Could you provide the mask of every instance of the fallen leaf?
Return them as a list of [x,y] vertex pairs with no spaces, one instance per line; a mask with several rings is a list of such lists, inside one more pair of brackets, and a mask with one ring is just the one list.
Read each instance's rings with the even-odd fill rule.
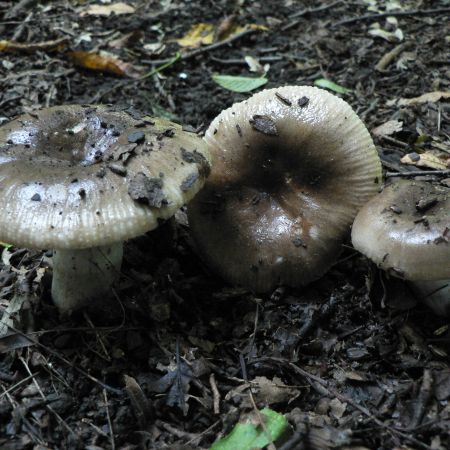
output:
[[389,136],[397,132],[401,131],[403,126],[403,122],[401,121],[395,120],[391,120],[387,122],[372,129],[371,133],[375,136]]
[[168,391],[166,402],[167,406],[176,406],[182,410],[184,414],[187,414],[189,408],[187,401],[190,384],[193,378],[193,374],[191,369],[185,361],[181,360],[178,366],[174,363],[172,363],[168,366],[158,366],[158,369],[167,371],[166,375],[149,385],[150,390],[157,393],[162,393]]
[[378,37],[379,37],[389,42],[399,42],[403,41],[404,37],[402,30],[399,28],[395,29],[395,31],[388,31],[381,28],[378,26],[373,28],[368,32],[371,36]]
[[20,43],[13,41],[4,40],[0,40],[0,52],[23,53],[33,53],[37,51],[44,51],[48,52],[59,51],[63,50],[67,46],[69,39],[65,37],[59,39],[53,40],[34,43]]
[[252,24],[248,24],[244,26],[241,26],[234,24],[225,28],[220,29],[220,33],[217,33],[221,25],[220,23],[218,28],[215,24],[199,23],[192,26],[191,28],[182,38],[175,40],[181,47],[187,47],[196,48],[202,45],[209,45],[216,41],[219,42],[229,38],[235,35],[252,29],[263,30],[267,30],[268,28],[262,25]]
[[134,414],[138,421],[141,428],[144,430],[151,420],[152,416],[152,405],[146,397],[137,381],[132,377],[124,374],[125,389],[130,399]]
[[[255,450],[265,448],[268,444],[276,441],[284,433],[288,426],[287,419],[282,415],[270,409],[266,408],[260,411],[254,412],[248,415],[237,424],[229,434],[213,444],[210,450]],[[261,417],[264,422],[264,426],[261,425]]]
[[127,4],[122,2],[117,2],[119,3],[115,3],[107,5],[91,5],[86,9],[79,14],[81,17],[89,15],[100,16],[110,16],[111,14],[120,15],[127,14],[131,14],[135,12],[135,8]]
[[300,393],[299,390],[291,386],[285,385],[280,378],[276,377],[271,380],[263,376],[257,376],[251,381],[252,391],[257,402],[263,402],[264,404],[271,405],[284,402],[288,403],[298,397]]
[[0,319],[0,336],[7,334],[9,330],[9,326],[15,325],[17,321],[20,321],[20,313],[24,306],[30,299],[30,294],[28,284],[26,280],[25,274],[19,274],[19,277],[17,281],[17,287],[15,288],[15,292],[7,307],[4,311]]
[[212,76],[213,81],[214,81],[222,87],[228,90],[235,92],[249,92],[262,86],[268,82],[268,79],[264,77],[254,78],[238,76],[222,75],[216,74]]
[[318,79],[314,81],[314,85],[323,88],[339,93],[343,94],[347,94],[353,91],[349,90],[351,89],[346,88],[326,79]]
[[425,167],[438,170],[444,170],[450,168],[450,156],[442,154],[437,154],[433,151],[427,151],[420,154],[415,153],[411,153],[407,154],[401,158],[401,162],[405,164],[414,165],[420,167]]
[[408,68],[408,63],[412,61],[415,61],[417,56],[415,52],[403,52],[400,57],[396,63],[396,68],[400,70],[407,70]]
[[28,339],[24,336],[18,333],[11,333],[0,336],[0,353],[10,352],[11,351],[34,345],[32,341]]
[[427,93],[423,94],[417,97],[406,99],[408,98],[402,98],[397,101],[397,104],[401,106],[408,105],[425,103],[429,102],[433,103],[437,102],[442,99],[450,98],[450,91],[434,91]]
[[124,48],[132,45],[139,41],[139,40],[143,38],[144,34],[142,30],[135,30],[131,32],[124,35],[119,38],[113,40],[108,43],[108,46],[114,48]]
[[175,41],[182,47],[198,47],[201,45],[208,45],[213,43],[214,37],[214,24],[198,23],[200,24],[193,25],[189,31],[181,38]]
[[123,76],[127,76],[131,78],[139,78],[142,74],[140,70],[136,67],[119,59],[112,55],[105,52],[93,53],[95,52],[73,51],[67,54],[74,64],[87,69]]
[[243,57],[245,61],[249,67],[250,72],[260,73],[264,74],[265,71],[263,66],[261,65],[257,59],[251,56],[248,55]]
[[337,419],[343,418],[342,417],[347,407],[347,403],[345,403],[341,402],[338,398],[335,398],[331,400],[329,404],[330,408],[330,414],[333,416]]

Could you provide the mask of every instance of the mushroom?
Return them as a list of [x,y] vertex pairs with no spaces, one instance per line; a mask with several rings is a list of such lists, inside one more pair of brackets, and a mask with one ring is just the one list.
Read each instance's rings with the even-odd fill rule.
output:
[[180,126],[165,120],[143,116],[133,110],[120,110],[110,106],[73,105],[48,108],[24,115],[0,127],[0,239],[18,246],[33,248],[53,249],[53,270],[52,297],[59,309],[64,312],[77,308],[109,291],[121,264],[123,241],[158,227],[160,221],[169,218],[201,188],[209,171],[209,155],[204,142],[194,134],[182,130]]
[[189,224],[200,254],[215,271],[232,284],[241,285],[258,292],[266,292],[281,284],[297,287],[319,278],[334,262],[341,250],[341,243],[349,233],[351,224],[360,206],[379,190],[381,179],[381,164],[372,140],[366,128],[349,105],[341,99],[323,90],[307,86],[290,86],[263,91],[240,103],[235,104],[215,118],[204,136],[212,154],[212,172],[203,190],[188,207]]
[[449,287],[450,269],[450,188],[441,185],[422,181],[401,180],[386,187],[382,192],[367,203],[356,216],[352,231],[352,240],[354,247],[377,264],[377,266],[392,275],[410,281],[413,288],[438,315],[450,315],[450,291]]

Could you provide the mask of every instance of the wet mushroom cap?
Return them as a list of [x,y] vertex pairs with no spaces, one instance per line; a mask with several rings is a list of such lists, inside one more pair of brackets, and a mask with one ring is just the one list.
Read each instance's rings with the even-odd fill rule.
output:
[[395,276],[409,280],[432,280],[449,279],[450,272],[450,188],[441,185],[420,181],[401,180],[388,186],[362,208],[356,217],[352,230],[352,241],[355,248],[375,262],[379,267]]
[[303,285],[321,276],[333,263],[359,207],[378,191],[381,180],[381,164],[368,131],[349,105],[339,98],[323,90],[306,86],[293,86],[263,91],[224,111],[212,122],[205,135],[213,160],[212,172],[204,189],[188,208],[191,229],[201,255],[216,271],[233,284],[239,284],[261,292],[270,290],[279,283],[294,286]]
[[0,236],[2,240],[24,247],[68,249],[107,245],[139,235],[158,226],[158,220],[171,217],[179,207],[190,200],[202,186],[209,171],[209,156],[204,142],[194,134],[183,131],[180,126],[168,121],[141,115],[133,110],[122,110],[107,106],[83,105],[53,107],[26,114],[0,127]]

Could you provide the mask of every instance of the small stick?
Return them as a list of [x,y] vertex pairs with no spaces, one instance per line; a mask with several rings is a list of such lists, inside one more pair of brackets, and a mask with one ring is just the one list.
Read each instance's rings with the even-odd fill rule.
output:
[[35,377],[32,373],[27,363],[23,357],[19,357],[19,359],[22,363],[29,374],[32,378],[34,384],[37,390],[44,402],[46,409],[54,415],[58,420],[66,429],[67,431],[75,437],[77,437],[76,433],[72,429],[62,417],[52,408],[47,399]]
[[386,17],[416,16],[431,15],[435,14],[448,13],[450,12],[450,8],[436,8],[438,9],[421,10],[399,11],[394,11],[376,14],[369,14],[340,21],[332,25],[332,29],[333,28],[343,25],[347,25],[352,24],[357,22],[375,20]]
[[211,373],[209,380],[213,394],[213,410],[216,415],[220,413],[220,395],[215,379],[214,373]]
[[405,43],[399,44],[390,51],[383,56],[376,65],[375,69],[380,72],[384,72],[386,69],[386,67],[390,65],[392,61],[396,58],[406,49],[412,44],[408,42]]
[[324,11],[338,5],[338,4],[342,3],[342,0],[338,0],[329,4],[326,4],[316,8],[307,8],[295,13],[290,17],[292,18],[296,18],[296,20],[292,21],[281,28],[282,31],[285,31],[298,25],[301,21],[299,18],[309,14],[312,14]]
[[39,372],[35,372],[24,378],[6,390],[4,390],[4,392],[0,394],[0,400],[6,395],[10,392],[14,390],[21,385],[35,376]]
[[117,395],[121,395],[123,394],[122,390],[114,388],[102,382],[82,369],[76,366],[64,357],[59,354],[55,351],[46,346],[35,339],[29,336],[11,325],[7,325],[10,329],[24,337],[30,341],[35,345],[43,349],[48,353],[55,357],[59,360],[66,364],[84,376],[100,386],[110,391]]
[[[224,40],[219,42],[214,43],[204,47],[199,48],[183,54],[177,60],[186,60],[203,53],[222,47],[235,41],[236,40],[260,30],[254,29],[249,29],[239,33],[235,34]],[[147,62],[153,64],[165,64],[173,61],[173,58],[174,57],[160,60],[152,60]]]
[[397,177],[407,177],[424,176],[428,175],[443,176],[450,176],[450,171],[449,169],[446,169],[442,170],[428,170],[418,171],[396,172],[386,172],[386,178]]
[[[349,404],[379,426],[415,444],[415,445],[428,450],[432,450],[433,448],[406,433],[404,433],[395,428],[384,423],[384,422],[374,415],[365,407],[356,402],[351,398],[337,391],[324,379],[305,370],[290,362],[280,358],[268,357],[257,358],[261,361],[267,360],[279,364],[283,364],[293,369],[298,374],[306,379],[315,390],[319,386],[325,390],[327,394],[336,397],[341,401]],[[323,393],[320,389],[318,394],[323,395]]]
[[276,450],[276,448],[272,441],[272,439],[261,413],[257,407],[256,403],[254,399],[253,394],[251,390],[251,386],[249,386],[249,397],[251,401],[255,413],[258,417],[258,419],[263,430],[269,442],[267,446],[268,450]]
[[110,438],[111,450],[115,450],[115,442],[113,428],[109,410],[107,393],[106,389],[103,389],[103,393],[105,404],[106,411],[108,424],[109,428]]

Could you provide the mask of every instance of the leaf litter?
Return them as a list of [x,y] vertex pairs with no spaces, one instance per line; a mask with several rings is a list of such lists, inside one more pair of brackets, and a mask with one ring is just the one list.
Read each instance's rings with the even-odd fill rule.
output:
[[[179,212],[179,221],[170,221],[153,232],[126,242],[122,274],[107,312],[89,311],[89,322],[82,312],[61,319],[50,300],[51,249],[44,252],[9,248],[0,267],[0,315],[11,306],[13,327],[0,340],[0,448],[130,448],[205,449],[231,432],[240,418],[269,406],[288,420],[290,429],[282,448],[300,448],[306,441],[317,448],[449,448],[447,402],[450,397],[449,364],[449,330],[444,319],[436,317],[414,298],[404,282],[386,278],[353,251],[344,247],[341,261],[318,282],[298,291],[281,288],[263,297],[225,285],[213,275],[192,249],[188,225]],[[92,6],[79,1],[74,9],[60,1],[41,3],[0,1],[2,40],[28,47],[28,51],[2,51],[0,86],[1,121],[46,106],[67,103],[115,103],[178,118],[179,122],[201,131],[221,110],[248,97],[250,89],[234,92],[215,83],[209,74],[218,73],[234,77],[253,78],[245,58],[249,55],[263,66],[270,63],[270,75],[252,90],[326,79],[345,89],[346,98],[371,130],[390,121],[397,123],[374,136],[385,170],[399,175],[422,171],[421,167],[400,162],[405,155],[448,155],[449,120],[446,41],[440,36],[448,20],[444,2],[436,2],[433,13],[411,3],[373,2],[369,12],[367,2],[318,4],[301,10],[295,2],[247,4],[238,13],[232,4],[206,10],[199,2],[161,2],[157,4],[126,2],[135,12],[108,16],[78,14]],[[378,21],[382,29],[393,33],[383,18],[359,20],[366,14],[381,14],[393,13],[406,40],[397,44],[369,34],[371,24]],[[174,41],[199,22],[213,24],[212,43],[184,49]],[[118,70],[85,69],[68,59],[73,51],[88,52],[118,61]],[[266,25],[265,32],[233,34],[232,24]],[[30,289],[17,311],[15,306],[23,278]],[[130,76],[120,62],[138,69],[136,76]],[[444,183],[429,166],[426,177]],[[247,396],[251,388],[256,402],[256,410]],[[68,43],[62,48],[52,46],[60,38]],[[351,24],[334,26],[344,19],[356,19]],[[240,358],[238,348],[250,350]],[[385,55],[381,70],[374,70]]]

